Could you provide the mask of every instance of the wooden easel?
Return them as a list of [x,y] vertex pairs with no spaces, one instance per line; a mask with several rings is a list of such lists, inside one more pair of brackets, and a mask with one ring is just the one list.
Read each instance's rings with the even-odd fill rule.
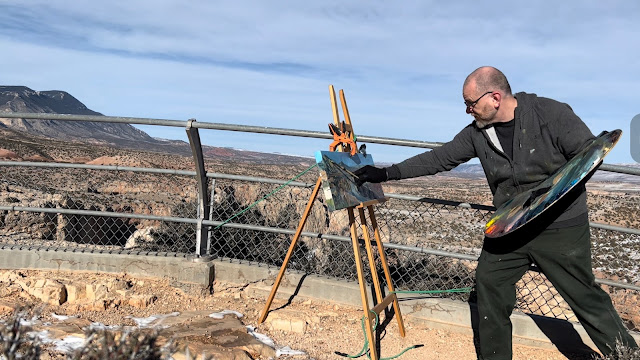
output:
[[[398,323],[400,335],[405,337],[405,330],[398,301],[393,286],[374,211],[372,206],[387,200],[372,200],[347,208],[349,220],[349,224],[364,314],[365,330],[369,345],[371,359],[379,360],[374,333],[372,311],[377,316],[392,303]],[[321,186],[321,179],[319,176],[308,202],[281,267],[268,298],[257,322],[262,323],[266,318],[291,256],[299,239],[312,207]],[[369,308],[367,289],[364,273],[354,209],[358,210],[366,250],[373,283],[375,291],[375,303],[373,308]],[[386,281],[390,294],[383,298],[383,295],[375,265],[375,259],[364,209],[367,210]],[[344,96],[344,92],[340,90],[340,98],[345,118],[346,128],[350,133],[353,141],[353,130]],[[329,87],[334,120],[335,125],[340,127],[340,123],[334,89],[331,84]],[[336,150],[341,151],[351,150],[339,146]]]

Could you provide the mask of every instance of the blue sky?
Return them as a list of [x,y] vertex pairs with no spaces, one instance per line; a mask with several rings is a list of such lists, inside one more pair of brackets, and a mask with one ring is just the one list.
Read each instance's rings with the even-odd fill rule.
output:
[[[632,118],[640,112],[640,24],[640,1],[537,1],[533,2],[419,1],[240,1],[116,0],[104,1],[36,0],[0,1],[1,85],[24,85],[36,90],[66,90],[93,110],[109,115],[200,121],[323,131],[332,120],[328,84],[344,90],[357,134],[445,142],[472,120],[463,106],[462,83],[467,74],[482,65],[495,65],[507,75],[514,91],[525,91],[567,102],[596,135],[603,130],[622,129],[626,133],[607,159],[607,163],[634,163],[630,155],[629,126]],[[330,141],[202,130],[201,137],[205,144],[309,156],[327,149]],[[378,162],[397,162],[422,150],[368,144],[368,150]],[[143,130],[155,137],[186,139],[183,129],[143,126]]]

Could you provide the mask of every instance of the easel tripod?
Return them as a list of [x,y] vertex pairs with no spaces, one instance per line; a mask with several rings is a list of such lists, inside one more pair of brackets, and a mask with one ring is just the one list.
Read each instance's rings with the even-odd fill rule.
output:
[[[386,200],[372,200],[347,208],[350,231],[364,314],[365,331],[369,345],[370,357],[374,360],[379,359],[374,333],[372,312],[376,317],[392,303],[398,323],[400,336],[405,337],[405,331],[402,317],[397,297],[394,290],[373,207],[373,206]],[[334,88],[329,86],[335,127],[330,125],[331,132],[334,136],[334,141],[330,147],[330,151],[350,151],[352,155],[356,152],[354,134],[343,91],[340,89],[340,97],[345,119],[345,123],[341,124],[339,118]],[[262,312],[258,320],[260,324],[266,319],[268,312],[285,272],[286,268],[308,218],[312,206],[317,196],[322,183],[319,176],[305,209],[284,260]],[[375,304],[374,308],[369,308],[369,302],[363,264],[360,251],[360,246],[354,209],[357,209],[360,221],[373,284],[375,291]],[[374,252],[371,243],[369,229],[366,218],[365,209],[369,218],[386,282],[390,294],[384,298],[376,269]]]

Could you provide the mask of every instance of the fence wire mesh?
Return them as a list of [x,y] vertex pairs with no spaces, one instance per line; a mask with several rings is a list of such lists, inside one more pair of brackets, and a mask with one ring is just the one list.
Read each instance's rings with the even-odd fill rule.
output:
[[[133,219],[126,215],[131,214],[195,218],[197,193],[194,177],[124,171],[118,171],[66,168],[51,168],[8,166],[0,166],[2,196],[0,204],[23,207],[53,209],[60,209],[63,213],[15,211],[3,211],[2,222],[3,229],[2,244],[68,248],[123,250],[134,248],[150,251],[189,253],[195,251],[195,227],[191,224],[155,220]],[[121,214],[121,216],[102,216],[74,214],[74,210],[81,211],[98,211]]]
[[[34,166],[0,166],[0,205],[40,209],[55,209],[65,213],[2,210],[0,218],[0,246],[24,246],[96,251],[193,254],[196,250],[196,224],[187,222],[136,218],[131,215],[196,219],[198,198],[195,176],[116,170],[101,170],[78,168],[49,168]],[[394,197],[375,207],[376,216],[387,259],[395,288],[399,290],[440,290],[474,286],[475,258],[479,255],[483,239],[483,227],[493,212],[484,208],[458,206],[454,202],[428,198],[408,199]],[[311,195],[312,186],[286,186],[274,194],[270,194],[281,185],[264,182],[208,177],[210,211],[208,220],[291,230],[296,229]],[[304,231],[345,237],[343,241],[303,236],[294,250],[288,269],[346,280],[357,280],[357,276],[346,210],[329,212],[321,193],[312,205]],[[209,235],[210,253],[220,258],[275,267],[281,266],[291,242],[291,234],[211,225]],[[638,285],[638,267],[640,240],[638,235],[592,228],[593,266],[596,277]],[[576,321],[575,317],[567,305],[543,274],[530,270],[517,284],[517,309],[524,312]],[[629,329],[639,330],[638,292],[604,285]],[[301,169],[293,168],[286,172],[269,174],[286,181]],[[317,172],[312,171],[297,180],[312,185],[317,178]],[[450,293],[436,296],[467,300],[470,294]],[[84,215],[80,211],[104,211],[118,216]],[[461,255],[450,257],[421,251],[423,248]],[[379,260],[375,267],[384,283]],[[361,235],[361,223],[356,211],[357,227]],[[362,262],[369,263],[362,247]],[[374,238],[367,215],[368,230]]]

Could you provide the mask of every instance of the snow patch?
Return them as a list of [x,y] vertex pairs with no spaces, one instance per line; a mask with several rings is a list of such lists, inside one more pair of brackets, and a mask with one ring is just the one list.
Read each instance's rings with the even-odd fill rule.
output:
[[59,321],[64,321],[70,318],[73,318],[73,316],[58,315],[54,313],[51,313],[51,317]]
[[232,314],[233,314],[239,319],[243,317],[243,314],[240,313],[236,311],[228,310],[223,310],[225,311],[210,314],[209,317],[216,319],[223,319],[225,315]]
[[53,344],[55,347],[55,351],[66,353],[70,353],[83,346],[85,339],[74,335],[67,336],[62,339],[56,340],[50,339],[48,330],[42,330],[44,331],[30,333],[40,340],[44,344]]
[[306,353],[302,351],[298,350],[294,350],[292,349],[288,346],[285,346],[276,350],[276,357],[279,357],[285,355],[305,355]]
[[292,349],[288,346],[281,347],[277,347],[275,343],[272,339],[265,335],[257,332],[255,327],[248,325],[250,326],[246,326],[248,333],[256,339],[264,344],[273,348],[276,350],[276,357],[287,355],[305,355],[305,353],[301,351]]
[[59,340],[53,340],[52,342],[55,346],[55,350],[64,353],[69,353],[74,351],[82,347],[84,343],[85,339],[77,336],[71,335]]
[[143,328],[150,327],[148,326],[157,320],[161,320],[154,325],[160,325],[160,324],[165,318],[178,316],[181,313],[177,312],[172,313],[160,315],[151,315],[150,317],[144,318],[127,317],[127,318],[131,318],[136,323],[138,327]]

